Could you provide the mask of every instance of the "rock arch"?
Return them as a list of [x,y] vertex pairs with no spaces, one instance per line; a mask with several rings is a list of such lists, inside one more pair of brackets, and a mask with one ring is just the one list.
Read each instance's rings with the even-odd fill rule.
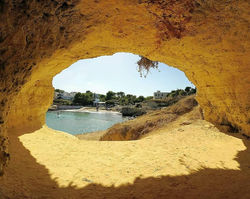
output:
[[222,125],[236,129],[249,136],[250,122],[250,91],[249,48],[250,44],[249,31],[249,1],[245,0],[240,1],[194,0],[171,0],[167,1],[153,0],[91,0],[87,1],[74,0],[33,1],[0,1],[0,87],[1,91],[0,102],[0,171],[2,171],[9,157],[7,146],[8,142],[7,135],[9,129],[26,129],[18,132],[23,133],[27,130],[40,128],[45,119],[45,113],[52,99],[53,91],[51,83],[53,76],[79,59],[91,58],[103,55],[108,55],[118,52],[129,52],[145,56],[152,60],[156,60],[181,69],[196,86],[198,90],[197,98],[204,112],[205,118],[217,125]]

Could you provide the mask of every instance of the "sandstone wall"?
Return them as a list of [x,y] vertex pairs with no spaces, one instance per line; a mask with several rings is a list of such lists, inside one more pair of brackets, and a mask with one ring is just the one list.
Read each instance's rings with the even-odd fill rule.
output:
[[146,0],[90,0],[86,1],[80,0],[34,1],[0,1],[0,88],[1,92],[0,101],[0,170],[1,172],[9,157],[7,147],[8,143],[7,134],[9,129],[24,129],[20,133],[25,133],[32,129],[39,128],[44,123],[45,113],[52,100],[53,90],[51,83],[53,77],[58,73],[80,59],[90,58],[105,55],[110,55],[117,52],[129,52],[145,56],[152,60],[160,61],[182,70],[198,89],[197,99],[204,111],[205,118],[217,125],[221,125],[234,131],[238,130],[245,134],[250,135],[250,93],[249,46],[250,40],[249,36],[250,16],[249,12],[250,4],[248,0],[233,1],[215,0],[204,1],[200,0],[172,0],[164,1],[156,0],[152,1]]

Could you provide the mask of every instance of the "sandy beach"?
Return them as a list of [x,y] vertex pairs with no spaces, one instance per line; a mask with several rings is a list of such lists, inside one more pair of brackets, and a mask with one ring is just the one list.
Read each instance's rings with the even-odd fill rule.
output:
[[122,114],[119,112],[110,110],[100,109],[97,111],[95,107],[84,107],[79,109],[75,109],[61,110],[63,111],[78,112],[82,112],[97,113],[103,113],[118,114]]
[[[121,198],[144,198],[150,199],[154,198],[195,199],[207,198],[211,199],[226,198],[230,199],[237,198],[245,199],[250,198],[249,186],[250,170],[249,166],[250,160],[249,152],[250,142],[240,138],[222,133],[211,124],[203,120],[197,120],[188,125],[173,125],[169,128],[164,127],[153,132],[142,139],[134,141],[96,141],[80,140],[74,136],[44,127],[34,132],[17,137],[12,133],[11,146],[10,150],[19,152],[14,153],[4,180],[0,182],[0,193],[12,199],[29,198],[49,198],[53,199],[68,198],[76,199],[81,198],[99,199],[104,198],[114,199]],[[178,121],[185,121],[185,116]]]

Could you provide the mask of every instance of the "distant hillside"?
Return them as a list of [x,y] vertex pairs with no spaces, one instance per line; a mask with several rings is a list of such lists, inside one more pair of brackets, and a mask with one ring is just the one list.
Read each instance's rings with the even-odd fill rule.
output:
[[193,115],[193,119],[201,119],[202,115],[199,108],[198,109],[198,104],[193,95],[185,97],[176,103],[168,107],[164,108],[160,110],[152,111],[148,113],[133,120],[130,120],[122,123],[116,124],[107,130],[105,134],[99,139],[102,141],[115,141],[136,140],[140,138],[144,135],[154,130],[162,127],[176,120],[180,116],[191,111],[196,107],[197,107]]

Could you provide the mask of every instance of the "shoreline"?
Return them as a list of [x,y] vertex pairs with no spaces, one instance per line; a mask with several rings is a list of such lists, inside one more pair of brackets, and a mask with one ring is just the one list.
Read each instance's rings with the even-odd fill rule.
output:
[[96,111],[96,108],[84,107],[83,108],[77,109],[70,109],[60,110],[56,110],[54,111],[59,111],[74,112],[78,112],[93,113],[104,113],[117,114],[121,115],[121,114],[120,112],[109,110],[111,111],[107,110],[103,110],[99,109],[99,111]]

